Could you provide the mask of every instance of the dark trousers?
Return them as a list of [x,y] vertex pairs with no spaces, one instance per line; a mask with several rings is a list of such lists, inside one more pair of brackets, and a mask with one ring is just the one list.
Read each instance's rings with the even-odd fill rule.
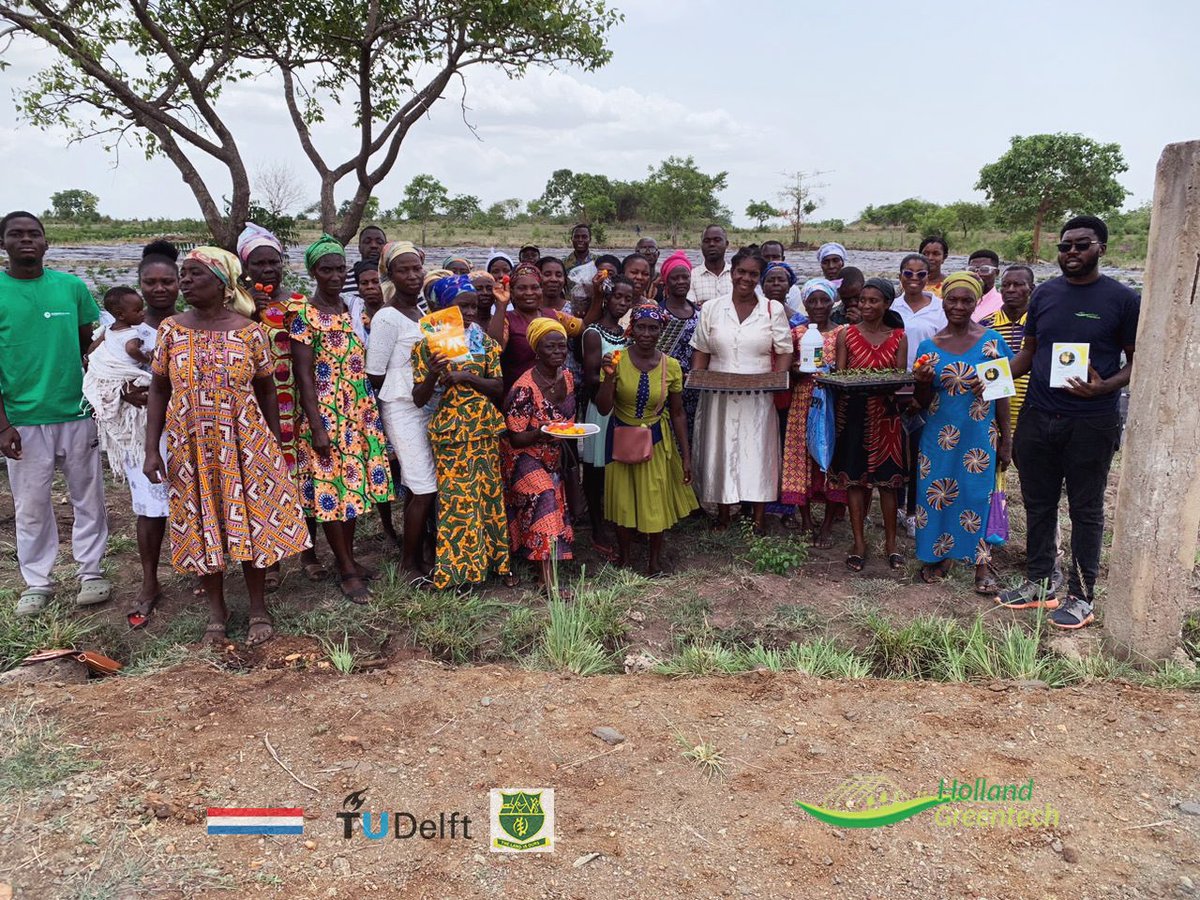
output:
[[1071,543],[1072,560],[1068,577],[1069,593],[1092,601],[1099,568],[1104,526],[1104,496],[1111,462],[1119,441],[1120,426],[1117,414],[1100,418],[1073,418],[1056,415],[1026,406],[1021,411],[1014,440],[1014,459],[1020,474],[1021,490],[1027,521],[1027,577],[1036,584],[1051,578],[1057,553],[1056,530],[1059,503],[1065,481],[1072,530]]

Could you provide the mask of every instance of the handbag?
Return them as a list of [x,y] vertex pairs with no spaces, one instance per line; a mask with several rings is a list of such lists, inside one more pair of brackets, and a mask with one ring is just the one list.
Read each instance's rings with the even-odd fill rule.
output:
[[987,543],[996,546],[1005,544],[1009,536],[1009,521],[1006,496],[1003,486],[1003,474],[997,465],[996,485],[992,493],[985,537]]
[[828,389],[821,385],[816,385],[813,390],[806,426],[806,441],[810,455],[822,472],[827,472],[832,461],[836,429],[836,420],[833,400]]
[[[616,424],[613,430],[612,457],[613,461],[631,465],[637,465],[648,461],[652,458],[654,441],[652,428],[644,425],[632,426]],[[660,417],[667,399],[666,355],[662,354],[660,359],[661,377],[661,394],[658,406],[651,418],[656,420]]]

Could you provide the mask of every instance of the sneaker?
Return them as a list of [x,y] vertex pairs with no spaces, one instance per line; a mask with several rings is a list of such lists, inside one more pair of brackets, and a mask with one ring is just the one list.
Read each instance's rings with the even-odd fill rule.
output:
[[1093,606],[1086,600],[1080,597],[1069,595],[1064,605],[1053,612],[1050,616],[1050,620],[1056,627],[1066,630],[1073,630],[1082,628],[1094,621]]
[[1059,603],[1054,594],[1053,588],[1045,588],[1040,584],[1027,581],[1018,587],[1003,591],[995,597],[995,602],[1004,607],[1016,610],[1037,608],[1058,609]]

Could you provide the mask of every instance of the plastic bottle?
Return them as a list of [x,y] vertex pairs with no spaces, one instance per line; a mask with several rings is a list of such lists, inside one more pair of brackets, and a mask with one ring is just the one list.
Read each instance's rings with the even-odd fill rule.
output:
[[824,357],[824,338],[817,327],[810,325],[800,341],[800,350],[799,371],[806,373],[814,373],[818,371],[825,365]]

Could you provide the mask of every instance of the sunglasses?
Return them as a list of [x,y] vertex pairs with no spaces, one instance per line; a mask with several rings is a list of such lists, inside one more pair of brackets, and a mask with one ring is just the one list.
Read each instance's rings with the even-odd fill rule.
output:
[[926,280],[929,275],[928,271],[916,271],[905,269],[900,272],[902,277],[911,279]]
[[1073,249],[1077,252],[1085,252],[1094,244],[1099,244],[1103,243],[1097,240],[1087,239],[1089,240],[1063,241],[1057,244],[1057,248],[1060,253],[1067,253]]
[[986,265],[984,266],[972,266],[967,268],[969,272],[982,276],[990,276],[999,272],[999,268],[995,266]]

